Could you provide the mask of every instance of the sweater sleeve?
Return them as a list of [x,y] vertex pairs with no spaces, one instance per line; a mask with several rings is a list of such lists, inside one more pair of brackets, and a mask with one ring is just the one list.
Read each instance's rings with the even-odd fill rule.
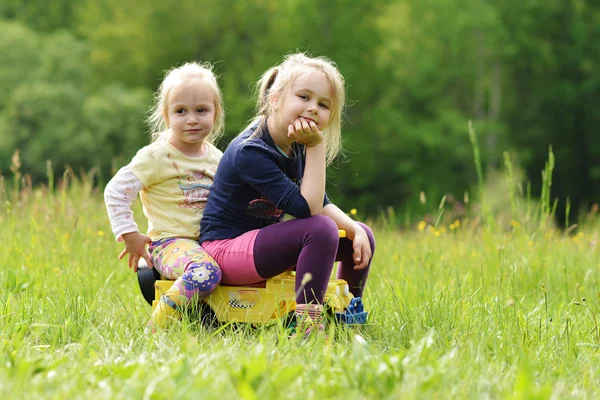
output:
[[133,217],[133,212],[131,209],[131,205],[144,186],[140,179],[132,172],[128,165],[119,170],[106,186],[104,193],[105,202],[109,218],[113,232],[118,242],[123,241],[122,235],[128,233],[140,231]]
[[297,184],[290,179],[282,170],[274,156],[259,146],[253,145],[246,145],[239,148],[236,154],[234,164],[236,173],[240,179],[260,193],[264,197],[286,213],[297,218],[306,218],[311,216],[310,209],[307,202],[301,194],[300,189]]
[[328,197],[326,193],[325,192],[323,206],[325,206],[329,204],[332,204]]

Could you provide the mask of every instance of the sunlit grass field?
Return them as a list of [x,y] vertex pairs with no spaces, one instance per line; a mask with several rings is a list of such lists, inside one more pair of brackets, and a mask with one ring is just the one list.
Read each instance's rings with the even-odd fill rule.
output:
[[[135,275],[116,257],[122,248],[113,239],[101,195],[86,179],[69,178],[70,184],[54,187],[53,183],[37,189],[19,186],[20,196],[11,191],[13,178],[6,178],[0,187],[0,398],[113,399],[162,399],[185,398],[226,399],[294,399],[315,398],[371,399],[490,398],[529,399],[598,398],[600,394],[600,336],[598,222],[594,216],[565,232],[530,219],[503,221],[492,215],[482,219],[472,215],[456,221],[441,214],[430,226],[423,222],[397,223],[392,213],[373,222],[378,245],[364,302],[370,311],[369,325],[359,328],[331,328],[327,340],[321,336],[305,340],[289,340],[277,324],[256,329],[232,329],[206,330],[188,319],[170,331],[149,336],[143,331],[151,311],[139,292]],[[136,211],[138,221],[143,221],[138,205]]]

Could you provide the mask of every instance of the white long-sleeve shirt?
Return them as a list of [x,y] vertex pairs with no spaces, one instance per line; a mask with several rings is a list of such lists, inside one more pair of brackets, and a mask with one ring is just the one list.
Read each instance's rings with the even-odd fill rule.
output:
[[128,233],[135,232],[139,232],[138,226],[133,217],[133,213],[131,207],[138,194],[144,187],[142,182],[131,170],[128,165],[118,171],[105,188],[104,195],[105,202],[110,222],[115,236],[119,242],[123,240],[122,235]]

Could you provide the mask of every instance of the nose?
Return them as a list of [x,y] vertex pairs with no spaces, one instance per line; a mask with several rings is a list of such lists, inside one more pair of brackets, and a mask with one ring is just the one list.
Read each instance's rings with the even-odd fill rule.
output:
[[195,116],[191,115],[190,115],[187,120],[187,124],[190,125],[196,125],[198,122],[197,118]]
[[317,112],[317,105],[311,102],[309,105],[307,110],[308,112],[316,114]]

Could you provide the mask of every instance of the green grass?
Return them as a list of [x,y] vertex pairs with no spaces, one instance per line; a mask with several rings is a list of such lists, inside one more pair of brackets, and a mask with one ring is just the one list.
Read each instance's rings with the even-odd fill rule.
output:
[[[119,399],[142,398],[274,399],[325,398],[361,399],[462,398],[598,398],[600,394],[598,308],[599,281],[598,228],[597,218],[566,234],[549,227],[531,226],[526,220],[503,224],[496,219],[492,229],[483,229],[475,218],[463,220],[458,228],[441,217],[439,226],[398,231],[388,219],[374,225],[378,243],[365,300],[370,312],[369,325],[359,329],[347,328],[330,332],[330,339],[288,340],[278,325],[252,329],[207,331],[188,319],[171,331],[148,337],[143,331],[151,310],[140,295],[135,276],[117,256],[121,249],[112,236],[101,196],[85,180],[71,183],[68,189],[25,189],[19,199],[0,191],[0,398],[96,398]],[[135,213],[141,222],[138,204]]]

